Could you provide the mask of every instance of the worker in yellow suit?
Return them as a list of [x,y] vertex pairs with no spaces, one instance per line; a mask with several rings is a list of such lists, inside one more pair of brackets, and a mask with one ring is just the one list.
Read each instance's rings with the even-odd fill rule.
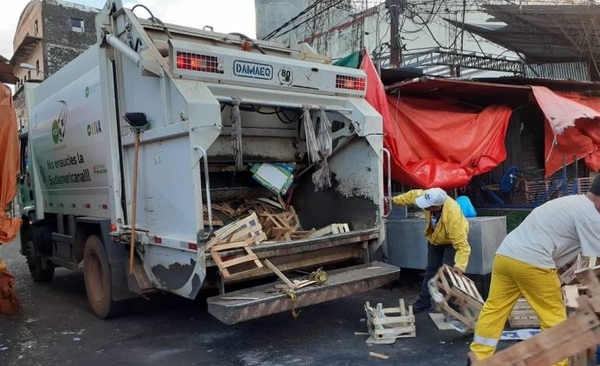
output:
[[428,241],[428,257],[426,270],[419,299],[413,305],[413,312],[428,311],[431,307],[431,296],[428,286],[428,281],[434,277],[440,267],[444,264],[450,265],[458,275],[463,275],[467,267],[471,250],[468,240],[469,225],[458,203],[443,190],[439,188],[432,188],[427,190],[421,190],[417,189],[395,196],[392,200],[395,205],[415,205],[425,211],[426,225],[424,233]]
[[[497,250],[493,265],[489,295],[479,316],[470,349],[477,360],[483,360],[493,355],[506,322],[519,297],[523,295],[539,318],[542,331],[558,324],[566,320],[566,312],[563,302],[560,281],[556,270],[567,264],[580,253],[586,256],[600,256],[600,175],[594,179],[589,193],[585,195],[564,196],[547,202],[533,210],[517,228],[507,235]],[[568,365],[568,360],[563,360],[555,365]]]
[[15,293],[14,288],[14,277],[9,273],[7,268],[4,262],[0,258],[0,315],[18,315],[23,313],[22,307]]

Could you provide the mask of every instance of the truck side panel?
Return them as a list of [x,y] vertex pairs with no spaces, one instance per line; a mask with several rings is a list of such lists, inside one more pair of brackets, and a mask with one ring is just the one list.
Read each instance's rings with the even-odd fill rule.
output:
[[104,118],[101,77],[98,62],[98,49],[95,46],[62,70],[63,78],[56,77],[37,88],[31,93],[30,109],[30,143],[35,163],[33,167],[41,190],[42,195],[36,194],[38,213],[70,214],[112,218],[117,200],[112,197],[115,192],[112,181],[115,171],[108,151],[110,134],[114,131]]

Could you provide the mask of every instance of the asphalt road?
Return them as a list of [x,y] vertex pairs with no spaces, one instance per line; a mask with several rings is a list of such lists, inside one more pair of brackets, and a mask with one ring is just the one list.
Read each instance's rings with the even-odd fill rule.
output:
[[[18,252],[19,246],[16,243],[0,246],[0,255],[17,279],[17,291],[26,313],[19,317],[0,317],[0,366],[119,365],[220,365],[267,366],[290,365],[450,365],[465,365],[468,346],[472,336],[461,334],[453,330],[439,331],[426,314],[416,314],[417,337],[397,340],[395,344],[370,346],[365,343],[366,337],[353,332],[366,332],[364,302],[383,303],[384,307],[396,306],[400,297],[412,302],[418,292],[417,287],[397,284],[391,288],[385,288],[302,309],[298,318],[294,318],[288,313],[274,315],[232,326],[222,324],[207,312],[206,295],[201,295],[195,302],[169,295],[161,296],[150,301],[143,300],[135,303],[133,314],[113,320],[99,320],[91,312],[87,303],[82,274],[57,269],[53,283],[43,284],[35,283],[30,279],[25,260]],[[387,355],[390,359],[384,360],[369,356],[369,351]]]

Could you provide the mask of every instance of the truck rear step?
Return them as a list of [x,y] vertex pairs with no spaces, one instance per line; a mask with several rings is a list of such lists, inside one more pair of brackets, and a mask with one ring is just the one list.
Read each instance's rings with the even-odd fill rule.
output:
[[[320,286],[309,286],[294,291],[297,297],[295,309],[371,290],[386,285],[399,277],[400,268],[380,262],[374,262],[370,264],[365,264],[328,272],[328,279],[326,283]],[[265,292],[275,288],[274,284],[269,284],[212,297],[207,300],[209,313],[224,323],[230,325],[268,315],[292,310],[294,305],[287,294],[280,292]],[[226,298],[238,298],[241,300],[230,300]]]

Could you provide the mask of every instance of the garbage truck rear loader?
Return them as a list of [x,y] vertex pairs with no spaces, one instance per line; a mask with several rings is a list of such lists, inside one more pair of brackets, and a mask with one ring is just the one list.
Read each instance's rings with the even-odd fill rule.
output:
[[[95,314],[103,319],[118,314],[126,300],[159,290],[194,299],[201,288],[219,287],[220,295],[209,298],[209,312],[227,325],[381,287],[398,277],[399,268],[374,261],[384,242],[384,152],[381,116],[365,101],[365,75],[361,71],[327,65],[307,47],[250,40],[242,35],[219,33],[140,19],[118,1],[108,1],[97,20],[99,42],[38,86],[26,84],[25,92],[30,126],[22,138],[34,200],[23,212],[22,249],[35,281],[51,281],[55,266],[83,272],[88,300]],[[277,271],[292,277],[294,273],[316,273],[317,268],[327,271],[325,282],[283,292],[265,292],[265,286],[247,285],[250,280],[270,278]],[[248,231],[249,237],[240,238],[241,229],[261,222],[263,230]],[[234,262],[242,269],[233,272]]]

